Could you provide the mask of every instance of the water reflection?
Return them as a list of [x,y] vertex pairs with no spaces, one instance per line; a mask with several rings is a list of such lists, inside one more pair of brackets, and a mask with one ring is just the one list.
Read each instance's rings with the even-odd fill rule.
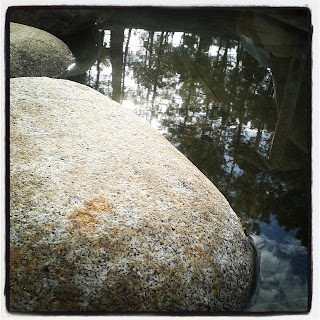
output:
[[[88,72],[72,79],[86,84],[119,102],[146,120],[194,163],[222,192],[240,217],[247,230],[254,235],[254,241],[261,254],[261,284],[252,310],[268,311],[283,310],[302,311],[307,309],[308,253],[307,249],[309,236],[308,221],[310,195],[308,143],[310,106],[309,89],[310,84],[309,73],[310,59],[308,49],[308,18],[305,11],[234,12],[233,21],[229,19],[232,11],[223,14],[212,11],[217,20],[187,24],[187,18],[195,19],[195,15],[188,14],[180,25],[176,22],[166,26],[161,19],[161,12],[154,17],[155,21],[134,11],[129,20],[125,21],[126,11],[103,24],[103,37],[98,58]],[[211,23],[210,32],[205,28]]]
[[[300,311],[305,310],[307,304],[308,288],[308,274],[305,267],[308,262],[307,250],[301,246],[295,237],[295,232],[286,232],[278,226],[276,219],[273,215],[269,224],[260,224],[263,231],[261,236],[253,236],[254,242],[260,253],[260,284],[256,294],[254,303],[249,310],[254,311],[284,311],[288,310],[293,311]],[[276,228],[277,234],[274,233],[273,228]]]

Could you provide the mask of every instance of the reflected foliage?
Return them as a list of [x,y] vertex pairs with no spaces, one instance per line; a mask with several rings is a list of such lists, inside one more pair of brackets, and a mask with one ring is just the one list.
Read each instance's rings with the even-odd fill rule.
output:
[[[280,226],[284,226],[286,230],[297,230],[296,235],[306,247],[308,242],[307,218],[308,214],[309,184],[308,155],[287,137],[283,147],[285,151],[277,156],[274,152],[270,158],[270,153],[279,115],[279,106],[276,102],[272,70],[262,66],[243,46],[241,40],[212,35],[176,32],[159,32],[131,29],[118,31],[110,30],[110,43],[104,42],[105,53],[109,50],[112,54],[100,58],[94,67],[86,74],[86,84],[124,104],[128,101],[133,101],[136,107],[133,111],[154,125],[213,182],[226,197],[249,231],[259,235],[259,223],[263,222],[268,223],[271,215],[276,217]],[[108,74],[105,70],[108,66],[112,66],[112,72]],[[133,38],[136,47],[132,49],[131,42]],[[307,127],[307,122],[300,125]]]

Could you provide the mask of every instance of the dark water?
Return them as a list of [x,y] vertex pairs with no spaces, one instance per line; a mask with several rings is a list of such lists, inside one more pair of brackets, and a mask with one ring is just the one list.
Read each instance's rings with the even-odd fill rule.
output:
[[64,39],[75,53],[77,66],[68,73],[68,78],[85,84],[116,100],[148,122],[187,157],[215,184],[228,200],[252,238],[260,254],[260,284],[251,305],[251,311],[306,311],[308,307],[308,291],[310,236],[309,224],[310,210],[310,72],[309,23],[308,11],[294,10],[221,11],[214,10],[178,12],[145,11],[119,12],[111,19],[77,35]]
[[[148,122],[196,165],[219,189],[226,197],[248,231],[260,253],[260,284],[251,305],[251,310],[266,311],[303,311],[308,309],[308,252],[309,238],[308,222],[310,194],[308,155],[309,114],[310,110],[308,75],[308,33],[301,29],[295,21],[301,21],[300,13],[292,13],[290,21],[284,22],[263,14],[249,15],[229,12],[211,29],[192,27],[176,31],[174,27],[151,25],[149,29],[131,25],[114,28],[112,24],[100,28],[99,35],[103,34],[99,57],[93,66],[84,74],[72,79],[82,82],[121,103]],[[228,19],[235,19],[230,27]]]

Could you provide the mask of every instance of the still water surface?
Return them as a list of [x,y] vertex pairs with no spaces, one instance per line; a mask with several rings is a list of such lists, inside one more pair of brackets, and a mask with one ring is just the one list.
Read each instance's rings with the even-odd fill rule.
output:
[[194,23],[191,27],[186,20],[180,28],[176,26],[140,21],[117,22],[116,28],[111,21],[94,28],[94,46],[85,48],[88,39],[83,34],[81,56],[77,51],[77,46],[69,40],[77,60],[79,70],[71,71],[68,78],[85,84],[112,98],[148,122],[187,157],[215,184],[228,200],[256,245],[260,255],[259,286],[248,310],[255,311],[304,311],[308,309],[308,283],[310,232],[307,220],[310,214],[309,121],[310,113],[308,31],[308,19],[303,12],[275,12],[225,13],[220,11],[217,25],[207,29]]

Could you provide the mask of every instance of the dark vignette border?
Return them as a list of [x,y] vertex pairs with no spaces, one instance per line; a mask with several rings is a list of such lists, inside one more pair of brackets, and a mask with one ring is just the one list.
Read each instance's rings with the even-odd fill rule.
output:
[[[5,218],[5,264],[6,268],[5,273],[5,284],[4,293],[7,311],[12,314],[59,315],[140,315],[144,316],[149,315],[166,316],[170,315],[175,316],[217,316],[221,315],[226,316],[266,316],[302,314],[309,314],[312,304],[313,264],[312,249],[313,246],[312,239],[312,157],[311,153],[312,149],[312,77],[313,73],[312,62],[312,38],[313,30],[311,18],[311,10],[307,7],[292,7],[258,6],[239,6],[219,7],[209,6],[205,7],[197,6],[184,7],[174,6],[170,7],[160,6],[91,6],[76,5],[38,6],[14,6],[8,7],[5,17],[5,100]],[[214,9],[218,11],[227,11],[252,10],[261,11],[267,9],[292,10],[303,10],[307,12],[309,28],[308,37],[308,43],[307,68],[309,76],[309,94],[307,98],[309,103],[308,118],[309,118],[308,143],[309,156],[308,159],[309,197],[308,206],[309,210],[308,221],[308,310],[299,312],[284,311],[264,312],[164,312],[63,312],[65,311],[49,312],[18,312],[10,310],[10,12],[14,10],[34,10],[38,9],[53,10],[65,9],[72,10],[102,10],[108,8],[108,9],[127,10],[148,10],[152,11],[157,10],[182,10],[186,11],[195,10],[204,11],[210,9]]]

